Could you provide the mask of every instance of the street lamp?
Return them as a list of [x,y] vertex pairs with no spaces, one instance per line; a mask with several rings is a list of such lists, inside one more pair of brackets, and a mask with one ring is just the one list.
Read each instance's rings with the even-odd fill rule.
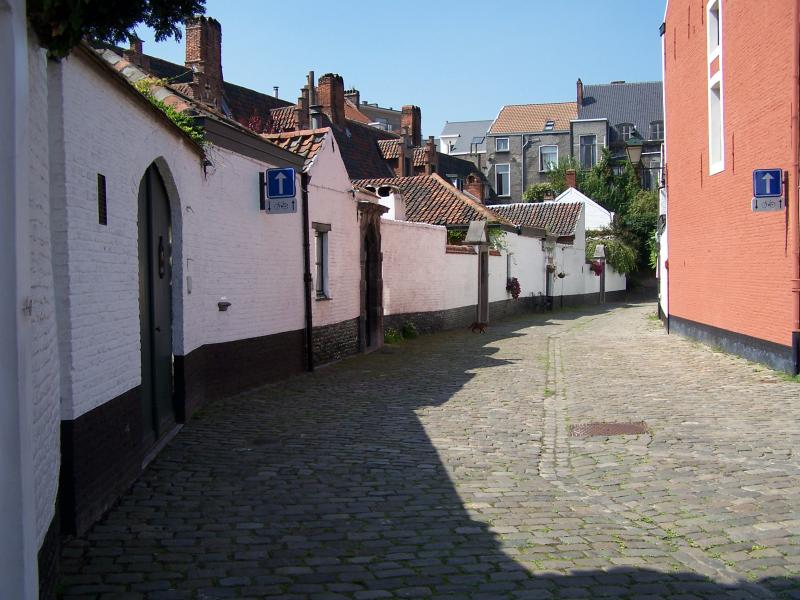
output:
[[625,149],[628,159],[633,167],[640,187],[642,183],[640,173],[641,159],[644,141],[635,133],[626,142]]

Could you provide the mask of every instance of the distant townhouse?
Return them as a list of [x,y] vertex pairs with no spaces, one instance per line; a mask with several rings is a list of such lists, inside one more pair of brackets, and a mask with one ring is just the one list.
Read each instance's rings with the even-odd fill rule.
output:
[[491,120],[447,122],[442,131],[439,138],[439,149],[441,153],[473,162],[478,170],[482,172],[486,164],[486,136],[492,124]]
[[577,98],[578,114],[571,124],[572,139],[571,156],[576,159],[582,169],[588,170],[596,164],[604,147],[609,148],[615,161],[620,165],[627,160],[626,144],[641,142],[642,146],[640,175],[642,186],[647,189],[657,189],[661,178],[661,147],[664,137],[664,126],[662,92],[662,82],[645,82],[627,83],[619,80],[608,84],[585,85],[577,79]]
[[365,100],[361,100],[360,91],[354,88],[345,91],[345,101],[365,117],[367,124],[382,130],[399,133],[402,127],[402,111],[392,108],[381,107],[376,103],[371,103]]
[[[712,0],[701,5],[689,0],[669,0],[662,32],[666,134],[666,197],[661,210],[667,229],[661,236],[661,307],[669,331],[677,332],[796,375],[800,367],[800,227],[798,213],[798,110],[800,106],[798,39],[798,3],[793,0],[776,0],[758,3]],[[779,85],[766,85],[765,72]],[[772,198],[753,199],[757,194],[770,194]],[[756,169],[771,169],[769,173],[756,174]],[[764,32],[754,44],[754,32]]]
[[558,164],[561,158],[570,156],[570,125],[578,116],[575,102],[540,104],[505,105],[489,129],[486,139],[486,174],[500,202],[520,201],[523,193],[530,185],[547,181],[547,173]]

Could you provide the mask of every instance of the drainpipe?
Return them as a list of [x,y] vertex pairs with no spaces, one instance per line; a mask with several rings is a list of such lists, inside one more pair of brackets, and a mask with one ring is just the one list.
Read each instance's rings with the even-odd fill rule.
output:
[[[800,56],[798,52],[800,41],[800,14],[798,14],[798,3],[795,1],[793,10],[794,24],[794,37],[792,49],[793,63],[793,79],[792,129],[793,161],[791,176],[795,178],[793,182],[789,182],[795,191],[794,196],[788,203],[789,218],[792,241],[791,245],[792,259],[792,291],[794,295],[794,328],[792,336],[793,374],[797,375],[800,371],[800,213],[798,205],[800,198],[800,146],[800,125],[798,121],[798,112],[800,108]],[[787,201],[789,190],[787,185]]]
[[[526,140],[524,134],[521,136],[522,140],[521,162],[522,164],[521,168],[522,180],[522,194],[524,195],[525,191],[526,179],[526,151],[529,144],[531,144],[531,139]],[[522,201],[522,198],[519,199]]]
[[308,189],[311,176],[305,172],[301,172],[301,192],[303,239],[304,265],[304,278],[305,330],[306,362],[306,370],[310,372],[314,371],[313,352],[313,332],[312,303],[311,292],[312,294],[312,282],[310,254],[310,231],[308,196]]

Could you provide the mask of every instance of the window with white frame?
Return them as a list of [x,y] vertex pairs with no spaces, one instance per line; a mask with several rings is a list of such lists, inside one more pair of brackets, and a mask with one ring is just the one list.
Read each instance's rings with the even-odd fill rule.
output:
[[708,89],[708,125],[709,147],[709,173],[713,174],[724,170],[724,124],[722,71],[723,73],[722,38],[722,0],[710,0],[707,5],[707,42],[708,52],[707,59]]
[[663,121],[653,121],[650,125],[650,140],[662,140],[664,136],[664,128]]
[[329,261],[328,252],[328,235],[331,228],[329,224],[317,223],[313,223],[315,235],[315,287],[317,299],[326,299],[330,297],[328,284],[329,280],[328,265]]
[[545,124],[544,131],[552,131],[554,128],[555,123],[554,120],[547,120]]
[[580,138],[580,163],[582,169],[587,170],[595,166],[597,159],[597,135],[582,135]]
[[552,171],[558,166],[558,146],[554,145],[544,145],[540,146],[539,159],[540,157],[539,171]]
[[496,138],[496,152],[509,152],[509,138]]
[[635,132],[635,128],[633,124],[629,123],[621,123],[616,126],[616,128],[622,141],[627,141],[633,137]]
[[495,167],[495,191],[498,196],[510,196],[510,164],[497,164]]

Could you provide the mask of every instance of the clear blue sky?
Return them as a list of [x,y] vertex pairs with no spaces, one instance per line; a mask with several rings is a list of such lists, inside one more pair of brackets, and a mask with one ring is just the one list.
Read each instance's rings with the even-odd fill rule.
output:
[[[664,0],[508,0],[501,3],[467,0],[341,0],[337,2],[279,2],[259,0],[206,0],[206,14],[221,21],[224,80],[271,94],[277,84],[280,97],[295,101],[308,71],[341,73],[347,87],[359,88],[362,100],[396,108],[409,103],[422,107],[423,134],[438,136],[446,121],[494,119],[502,105],[534,102],[567,101],[575,98],[575,81],[579,77],[586,83],[606,83],[613,80],[640,81],[661,80],[659,27],[663,19]],[[145,42],[145,52],[178,63],[184,63],[184,45],[171,40],[156,45],[150,32],[142,28],[138,32]]]

